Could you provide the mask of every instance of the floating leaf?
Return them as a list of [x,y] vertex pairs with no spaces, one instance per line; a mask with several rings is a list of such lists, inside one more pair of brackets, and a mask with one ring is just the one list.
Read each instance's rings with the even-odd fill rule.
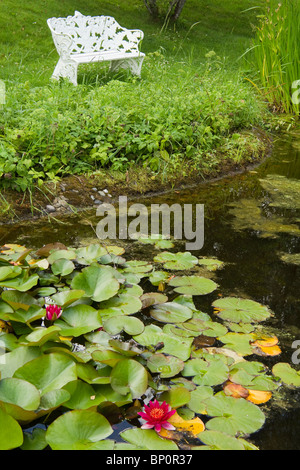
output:
[[52,296],[51,299],[55,304],[64,308],[68,307],[71,304],[77,301],[83,297],[86,291],[82,290],[64,290]]
[[198,259],[189,252],[181,252],[175,253],[167,252],[163,252],[158,255],[154,257],[154,261],[159,263],[163,263],[165,269],[174,270],[184,270],[189,269],[193,267],[198,263]]
[[88,305],[83,304],[79,304],[65,308],[62,315],[57,321],[56,319],[55,325],[61,329],[61,335],[66,337],[70,336],[74,336],[76,337],[102,327],[102,322],[100,314],[97,310],[92,307]]
[[168,391],[164,392],[160,397],[161,402],[162,401],[166,401],[172,408],[179,408],[185,405],[190,402],[191,396],[191,392],[183,387],[181,386],[177,386]]
[[200,359],[192,359],[186,362],[182,375],[186,377],[187,376],[194,376],[193,382],[198,385],[203,385],[213,386],[221,384],[225,382],[228,378],[229,370],[227,365],[222,361],[217,361],[213,360],[210,362]]
[[209,398],[213,396],[214,392],[212,387],[208,386],[197,386],[195,390],[191,391],[190,397],[190,401],[188,403],[188,407],[193,411],[198,414],[206,414],[206,406],[205,401]]
[[53,273],[56,275],[66,276],[70,274],[74,271],[75,267],[74,263],[72,261],[65,259],[59,259],[54,261],[51,267]]
[[60,388],[67,383],[77,378],[76,371],[76,366],[73,360],[71,360],[62,354],[56,353],[52,353],[50,354],[42,355],[28,362],[15,371],[14,377],[22,379],[31,383],[40,391],[42,395],[50,391]]
[[119,283],[108,268],[100,266],[96,264],[92,264],[92,265],[83,269],[81,273],[76,274],[72,281],[71,285],[72,289],[84,290],[87,296],[98,302],[106,300],[111,298],[118,292],[119,288]]
[[297,371],[290,366],[290,364],[286,363],[278,363],[272,367],[272,372],[275,377],[280,377],[278,378],[287,385],[291,386],[300,387],[300,372]]
[[232,297],[227,297],[216,300],[212,305],[216,308],[215,312],[220,318],[237,323],[243,322],[246,323],[254,323],[264,321],[270,317],[271,313],[268,307],[262,305],[252,300]]
[[262,411],[255,405],[243,399],[238,399],[224,395],[221,391],[206,401],[207,409],[207,415],[214,417],[208,421],[206,425],[207,429],[211,430],[220,431],[234,436],[238,433],[245,434],[250,434],[260,429],[263,425],[265,421],[265,417]]
[[198,263],[199,265],[203,266],[210,271],[214,271],[218,269],[220,269],[224,266],[224,262],[221,261],[215,258],[209,258],[201,257],[203,258],[199,258]]
[[168,323],[181,323],[193,317],[193,313],[190,308],[186,307],[175,302],[167,302],[160,305],[154,306],[154,308],[150,310],[151,317],[161,322]]
[[216,431],[211,431],[205,430],[199,437],[202,442],[208,446],[210,450],[245,450],[242,440],[237,439],[222,432]]
[[247,400],[255,404],[263,404],[269,401],[272,397],[272,393],[268,391],[254,390],[249,390],[249,394],[247,398]]
[[217,289],[218,285],[213,281],[204,277],[196,276],[183,276],[181,277],[175,277],[169,281],[169,285],[175,287],[174,291],[181,294],[200,295],[205,295],[210,293]]
[[183,370],[184,366],[184,362],[178,358],[171,356],[167,356],[163,354],[157,353],[150,356],[147,361],[147,366],[152,373],[159,373],[161,378],[166,378],[173,377]]
[[132,260],[125,263],[124,268],[124,272],[135,273],[139,273],[143,274],[152,271],[153,267],[151,264],[145,261],[136,260]]
[[168,301],[168,297],[165,295],[160,293],[154,292],[151,292],[141,295],[140,299],[142,302],[142,307],[143,309],[149,307],[153,305],[164,303]]
[[21,427],[16,420],[0,408],[0,450],[8,450],[16,448],[22,445],[23,441],[23,433]]
[[147,429],[143,430],[139,428],[132,428],[124,431],[120,433],[121,438],[130,443],[138,447],[136,449],[157,450],[166,450],[171,451],[178,450],[177,445],[172,441],[161,438],[153,429]]
[[[201,419],[198,417],[190,420],[186,420],[179,416],[179,415],[177,412],[167,421],[174,426],[178,432],[183,433],[191,433],[195,437],[196,437],[205,430],[205,426]],[[172,439],[172,432],[162,428],[159,434],[163,437],[170,439]]]
[[226,396],[230,396],[234,398],[243,398],[247,399],[249,395],[249,391],[241,385],[229,381],[224,385],[223,390]]
[[144,330],[144,325],[142,321],[137,318],[123,315],[116,315],[106,320],[103,325],[104,329],[110,334],[115,335],[123,331],[124,331],[130,335],[136,335],[141,334]]
[[130,392],[133,398],[138,398],[142,396],[145,392],[147,388],[148,384],[148,378],[146,369],[142,365],[136,361],[131,359],[124,359],[116,363],[111,373],[111,385],[114,390],[122,395],[126,395]]
[[112,434],[113,431],[109,423],[105,417],[95,411],[85,410],[74,410],[63,414],[52,423],[49,426],[46,433],[46,439],[52,450],[92,450],[98,442]]
[[114,315],[118,314],[129,315],[136,313],[140,311],[142,307],[142,303],[140,297],[128,294],[122,293],[100,304],[101,314],[104,316]]

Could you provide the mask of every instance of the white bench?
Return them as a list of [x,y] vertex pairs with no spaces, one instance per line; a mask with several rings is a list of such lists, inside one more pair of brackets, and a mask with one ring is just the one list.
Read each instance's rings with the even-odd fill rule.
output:
[[111,61],[110,70],[115,71],[121,68],[129,68],[133,74],[140,76],[142,64],[145,54],[139,51],[139,43],[142,39],[144,35],[141,30],[129,30],[120,26],[113,17],[105,16],[85,16],[76,10],[74,16],[69,16],[65,18],[51,18],[46,21],[52,33],[53,40],[60,58],[55,68],[52,78],[57,79],[61,77],[67,78],[75,85],[77,85],[77,73],[78,65],[102,61]]

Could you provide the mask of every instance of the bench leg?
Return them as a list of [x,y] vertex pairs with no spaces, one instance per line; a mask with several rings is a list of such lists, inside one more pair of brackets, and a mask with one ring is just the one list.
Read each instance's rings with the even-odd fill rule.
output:
[[69,59],[65,60],[61,58],[60,58],[56,66],[52,76],[53,79],[59,80],[60,77],[69,79],[71,83],[73,83],[76,87],[77,85],[77,75],[78,63]]
[[137,58],[131,58],[112,61],[110,67],[110,71],[113,72],[117,71],[121,68],[126,69],[130,69],[131,72],[139,77],[141,76],[141,70],[144,58],[145,57],[141,57]]

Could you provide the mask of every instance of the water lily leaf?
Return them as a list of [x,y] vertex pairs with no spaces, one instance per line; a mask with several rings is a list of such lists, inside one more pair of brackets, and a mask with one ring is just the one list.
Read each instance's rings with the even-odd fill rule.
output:
[[100,307],[102,315],[105,316],[120,314],[126,315],[130,315],[136,313],[140,311],[142,307],[142,303],[139,297],[125,293],[121,293],[121,294],[101,303]]
[[187,270],[193,267],[198,263],[198,259],[189,252],[181,252],[175,253],[167,252],[163,252],[158,255],[154,257],[154,261],[159,263],[163,263],[165,269],[174,270]]
[[22,445],[23,441],[23,433],[21,427],[16,420],[0,408],[0,450],[8,450],[16,448]]
[[124,266],[124,272],[127,273],[139,273],[144,274],[148,272],[152,271],[153,267],[152,264],[148,263],[147,261],[137,260],[133,260],[131,261],[127,261]]
[[119,283],[116,279],[107,268],[94,264],[83,269],[81,273],[76,274],[71,283],[71,288],[74,289],[84,290],[86,295],[87,296],[98,302],[106,300],[111,298],[118,292],[119,288]]
[[120,433],[120,436],[126,441],[136,446],[140,449],[153,450],[167,450],[169,451],[178,450],[177,445],[172,441],[161,438],[155,431],[151,429],[147,429],[143,430],[139,428],[132,428],[134,429],[129,429]]
[[297,371],[290,366],[290,364],[286,363],[278,363],[273,366],[272,371],[273,375],[278,378],[287,385],[291,386],[300,387],[300,372]]
[[166,323],[181,323],[192,318],[193,314],[192,310],[189,308],[179,304],[175,302],[166,302],[166,303],[154,306],[154,308],[150,310],[151,317],[161,322]]
[[103,323],[104,330],[109,333],[113,335],[117,335],[119,333],[123,331],[130,335],[136,335],[141,334],[144,330],[144,325],[142,321],[137,318],[123,315],[117,315],[110,318]]
[[0,267],[0,281],[2,281],[6,279],[11,279],[16,277],[21,274],[22,270],[23,269],[17,266],[2,266],[4,267]]
[[64,403],[64,407],[71,409],[88,409],[94,406],[98,406],[99,404],[103,402],[103,397],[101,393],[97,394],[92,386],[79,380],[75,380],[68,383],[64,386],[64,390],[66,390],[69,394],[69,399]]
[[161,271],[157,270],[158,271],[153,271],[149,276],[149,280],[153,286],[159,286],[159,284],[165,281],[169,278],[169,273],[165,271]]
[[255,343],[252,343],[253,352],[258,355],[263,356],[276,356],[281,354],[281,350],[279,346],[277,345],[266,347],[258,345],[257,342],[253,342]]
[[187,405],[191,410],[198,414],[206,414],[206,406],[205,401],[209,398],[213,396],[214,392],[212,387],[208,386],[197,386],[195,390],[191,391],[190,398],[190,400]]
[[21,447],[22,450],[43,450],[48,444],[45,439],[45,437],[46,429],[40,428],[41,427],[37,427],[32,430],[32,432],[26,431],[24,431],[24,441]]
[[46,439],[52,450],[90,450],[94,448],[97,443],[110,435],[113,431],[109,423],[105,417],[95,411],[87,410],[74,410],[63,414],[52,423],[49,426],[46,433]]
[[0,380],[0,401],[2,408],[5,408],[8,413],[14,416],[14,418],[18,420],[18,407],[22,410],[32,411],[36,410],[39,406],[40,402],[40,394],[36,387],[30,383],[26,381],[19,379],[10,377]]
[[225,344],[227,349],[231,349],[239,354],[243,356],[252,355],[253,351],[250,343],[253,339],[253,337],[250,333],[249,335],[240,333],[227,333],[227,334],[218,338],[221,342]]
[[260,405],[258,404],[263,404],[267,402],[272,398],[272,394],[270,391],[254,390],[249,389],[249,396],[248,394],[247,400],[255,404]]
[[184,361],[190,357],[191,352],[192,338],[180,338],[173,335],[172,336],[163,332],[158,326],[154,325],[147,325],[143,333],[139,335],[133,337],[135,341],[144,346],[149,347],[154,347],[158,344],[162,344],[163,346],[160,350],[160,352],[171,355],[175,356]]
[[166,378],[173,377],[183,370],[184,366],[184,362],[178,358],[171,356],[167,356],[163,354],[159,353],[158,355],[157,353],[150,356],[147,361],[147,366],[152,373],[159,373],[161,378]]
[[92,307],[88,305],[82,304],[78,304],[64,309],[62,316],[57,320],[56,319],[55,325],[61,329],[60,334],[66,337],[71,336],[76,337],[85,334],[102,327],[102,322],[101,317],[99,312]]
[[71,304],[82,298],[84,296],[85,292],[84,290],[65,290],[53,295],[52,295],[51,299],[55,304],[64,308],[68,307]]
[[56,261],[61,259],[68,260],[72,260],[76,259],[76,255],[75,251],[66,249],[61,249],[57,250],[51,251],[51,253],[48,257],[47,260],[49,264],[53,264]]
[[221,384],[225,382],[228,378],[229,370],[227,365],[221,360],[217,361],[213,360],[210,362],[200,359],[191,359],[185,363],[184,371],[183,369],[182,374],[184,376],[194,376],[193,382],[198,385],[203,385],[213,386]]
[[20,346],[12,351],[3,355],[2,362],[1,360],[0,367],[1,379],[8,377],[12,377],[17,369],[18,369],[23,365],[32,360],[40,356],[41,352],[39,348],[35,347],[24,346]]
[[66,276],[70,274],[74,271],[75,267],[74,263],[70,260],[64,259],[58,259],[53,262],[53,263],[51,267],[53,273],[56,275]]
[[124,359],[116,363],[111,373],[111,385],[112,389],[122,395],[126,395],[130,392],[133,398],[138,398],[142,396],[145,392],[148,386],[148,377],[146,369],[142,365],[136,361],[131,359]]
[[[167,421],[175,427],[177,432],[184,433],[191,433],[195,437],[196,437],[205,430],[205,426],[201,419],[198,417],[188,420],[183,419],[177,412]],[[173,431],[165,430],[167,429],[162,428],[159,435],[165,438],[172,439],[173,437]]]
[[252,300],[248,299],[244,299],[232,297],[225,297],[227,298],[218,299],[212,304],[215,308],[215,313],[222,319],[237,323],[243,322],[246,323],[254,323],[264,321],[269,318],[270,318],[272,314],[268,307],[262,305]]
[[177,386],[167,391],[163,392],[159,399],[162,401],[166,401],[171,407],[176,409],[181,407],[185,405],[190,402],[191,396],[191,392],[183,387],[181,386]]
[[174,245],[172,241],[168,239],[164,236],[160,234],[154,234],[150,237],[143,237],[138,238],[138,242],[145,244],[152,244],[158,249],[168,249],[173,247]]
[[218,269],[224,268],[223,267],[225,263],[215,258],[210,258],[202,257],[198,259],[198,264],[205,267],[207,270],[211,271],[215,271]]
[[229,381],[224,385],[223,390],[226,396],[230,396],[234,398],[243,398],[247,399],[249,395],[249,390],[248,390],[241,385]]
[[63,354],[55,353],[42,355],[28,362],[15,371],[14,377],[26,380],[35,386],[41,393],[43,395],[48,392],[62,387],[70,381],[77,379],[75,362],[67,357]]
[[140,300],[142,301],[142,307],[143,309],[149,307],[153,305],[158,304],[164,303],[168,301],[168,297],[165,295],[161,293],[155,292],[148,292],[150,293],[146,293],[140,296]]
[[[28,346],[41,346],[46,343],[46,342],[51,340],[54,341],[58,340],[59,337],[60,327],[55,325],[53,325],[47,328],[41,327],[39,327],[35,328],[30,334],[25,337],[26,341],[28,341]],[[23,344],[27,344],[25,343],[20,343]]]
[[31,305],[36,303],[35,299],[29,294],[27,293],[22,293],[18,291],[15,291],[10,290],[2,292],[1,296],[4,301],[8,304],[15,310],[22,309],[26,311],[28,310]]
[[6,279],[0,282],[0,286],[12,289],[16,289],[17,291],[24,292],[28,291],[39,282],[39,277],[37,274],[29,275],[28,271],[23,269],[21,274],[18,276],[12,279]]
[[223,392],[219,392],[215,395],[206,401],[207,409],[207,414],[214,417],[208,421],[206,425],[207,429],[223,432],[227,434],[235,436],[237,433],[246,434],[250,434],[260,429],[266,420],[264,414],[259,407],[243,399],[238,399],[227,396]]
[[196,276],[183,276],[181,277],[175,277],[169,281],[169,285],[175,287],[174,291],[181,294],[200,295],[205,295],[210,293],[217,289],[218,285],[213,281],[204,277]]
[[210,450],[245,450],[243,443],[238,439],[222,432],[216,431],[210,431],[206,430],[199,436],[200,440],[209,447]]

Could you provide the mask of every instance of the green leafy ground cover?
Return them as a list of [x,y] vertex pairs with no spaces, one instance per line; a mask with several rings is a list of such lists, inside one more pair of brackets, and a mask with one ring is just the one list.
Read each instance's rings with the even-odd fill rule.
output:
[[[71,174],[102,174],[102,170],[126,174],[137,166],[150,177],[157,175],[161,178],[191,176],[207,177],[218,169],[257,161],[264,154],[265,144],[256,136],[246,131],[255,126],[263,126],[267,117],[265,103],[250,82],[244,79],[248,64],[238,60],[248,46],[253,33],[251,24],[256,18],[256,12],[250,8],[252,2],[245,0],[224,5],[220,2],[191,2],[185,9],[179,23],[174,27],[162,30],[162,23],[153,23],[140,1],[133,0],[116,5],[112,2],[58,2],[57,0],[21,3],[9,1],[0,4],[0,40],[1,44],[0,75],[6,86],[6,102],[0,114],[0,169],[2,189],[33,190],[34,186],[43,187],[43,181],[54,181]],[[51,83],[50,78],[57,60],[57,55],[46,22],[48,17],[72,14],[74,9],[90,15],[104,14],[113,15],[123,26],[142,29],[146,35],[141,48],[146,54],[141,81],[126,73],[110,75],[105,67],[97,65],[80,68],[78,88],[65,83]]]
[[[198,261],[203,264],[203,258],[194,260],[193,266],[165,266],[166,252],[161,252],[163,261],[127,260],[123,248],[116,246],[103,246],[96,243],[85,247],[62,249],[51,244],[36,252],[19,245],[3,245],[0,259],[0,319],[1,323],[0,390],[0,449],[82,449],[175,450],[188,446],[192,449],[257,449],[251,442],[251,435],[263,427],[266,418],[263,406],[283,387],[295,388],[300,386],[299,372],[280,360],[272,367],[256,360],[263,356],[277,356],[281,353],[276,336],[265,333],[263,326],[273,315],[269,308],[250,299],[222,296],[222,289],[208,277],[196,276]],[[177,421],[171,434],[158,434],[154,429],[142,429],[138,414],[149,397],[164,401],[177,411]],[[213,292],[218,294],[210,312],[197,310],[194,301]],[[60,306],[63,314],[53,321],[47,320],[45,306],[51,304]],[[118,440],[111,439],[112,424],[127,420],[129,429],[122,431]],[[181,260],[181,253],[172,252],[174,258]],[[207,258],[208,267],[217,260]],[[184,294],[178,291],[184,285]],[[161,280],[157,284],[157,271]]]

